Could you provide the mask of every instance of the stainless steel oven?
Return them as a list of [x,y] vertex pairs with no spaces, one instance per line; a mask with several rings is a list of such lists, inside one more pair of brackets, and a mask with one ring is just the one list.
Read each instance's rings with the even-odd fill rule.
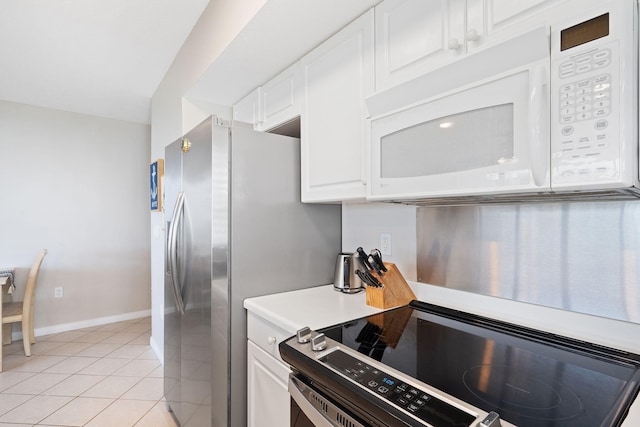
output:
[[482,427],[561,427],[620,426],[640,387],[640,356],[469,314],[415,301],[408,306],[317,331],[302,330],[296,336],[280,344],[281,357],[292,366],[289,388],[292,398],[291,426],[337,426],[342,427],[381,426]]

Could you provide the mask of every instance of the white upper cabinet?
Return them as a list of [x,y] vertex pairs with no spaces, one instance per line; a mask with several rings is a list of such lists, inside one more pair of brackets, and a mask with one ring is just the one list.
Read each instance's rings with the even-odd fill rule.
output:
[[268,130],[287,122],[299,116],[300,112],[299,91],[300,93],[300,68],[299,63],[295,63],[273,79],[265,84],[260,88],[259,101],[260,110],[259,120],[256,126],[256,130]]
[[376,92],[380,92],[441,67],[464,55],[544,24],[542,15],[535,16],[546,7],[562,0],[386,0],[375,7],[376,53]]
[[386,0],[375,7],[376,91],[381,91],[414,77],[425,73],[449,62],[462,53],[460,46],[463,41],[465,0]]
[[465,31],[465,40],[469,52],[495,43],[525,32],[539,26],[545,25],[546,17],[538,13],[547,7],[558,3],[563,0],[467,0],[467,27]]
[[245,122],[253,124],[255,130],[266,131],[292,120],[300,115],[300,63],[295,63],[270,81],[254,90],[233,107],[233,116],[234,120]]
[[253,124],[255,126],[259,120],[259,96],[260,88],[257,88],[248,95],[233,106],[233,120]]
[[369,137],[368,115],[364,99],[373,92],[374,84],[373,42],[374,12],[370,10],[300,60],[302,79],[301,152],[302,202],[335,202],[343,200],[364,199],[366,195],[367,153],[366,147]]

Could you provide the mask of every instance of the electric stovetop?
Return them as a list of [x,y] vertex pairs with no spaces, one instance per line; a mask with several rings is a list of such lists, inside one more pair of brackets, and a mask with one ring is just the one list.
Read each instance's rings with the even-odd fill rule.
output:
[[620,424],[638,391],[640,376],[640,356],[452,310],[414,301],[411,305],[322,330],[329,337],[357,351],[488,412],[495,411],[505,420],[520,427],[572,427],[615,426]]

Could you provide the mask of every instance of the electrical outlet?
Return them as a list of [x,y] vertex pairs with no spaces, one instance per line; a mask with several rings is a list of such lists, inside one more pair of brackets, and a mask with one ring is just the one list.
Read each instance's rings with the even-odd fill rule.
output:
[[391,233],[382,233],[380,236],[380,250],[382,255],[390,256],[391,254],[391,244],[392,242],[391,237],[392,237]]
[[54,296],[55,298],[59,298],[63,297],[64,293],[63,291],[63,287],[55,287],[54,290]]

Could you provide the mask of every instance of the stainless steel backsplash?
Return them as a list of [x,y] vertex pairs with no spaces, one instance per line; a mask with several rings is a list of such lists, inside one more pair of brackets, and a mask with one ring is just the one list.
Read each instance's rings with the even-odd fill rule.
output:
[[627,321],[640,324],[640,201],[589,202],[417,208],[417,281],[450,288]]

